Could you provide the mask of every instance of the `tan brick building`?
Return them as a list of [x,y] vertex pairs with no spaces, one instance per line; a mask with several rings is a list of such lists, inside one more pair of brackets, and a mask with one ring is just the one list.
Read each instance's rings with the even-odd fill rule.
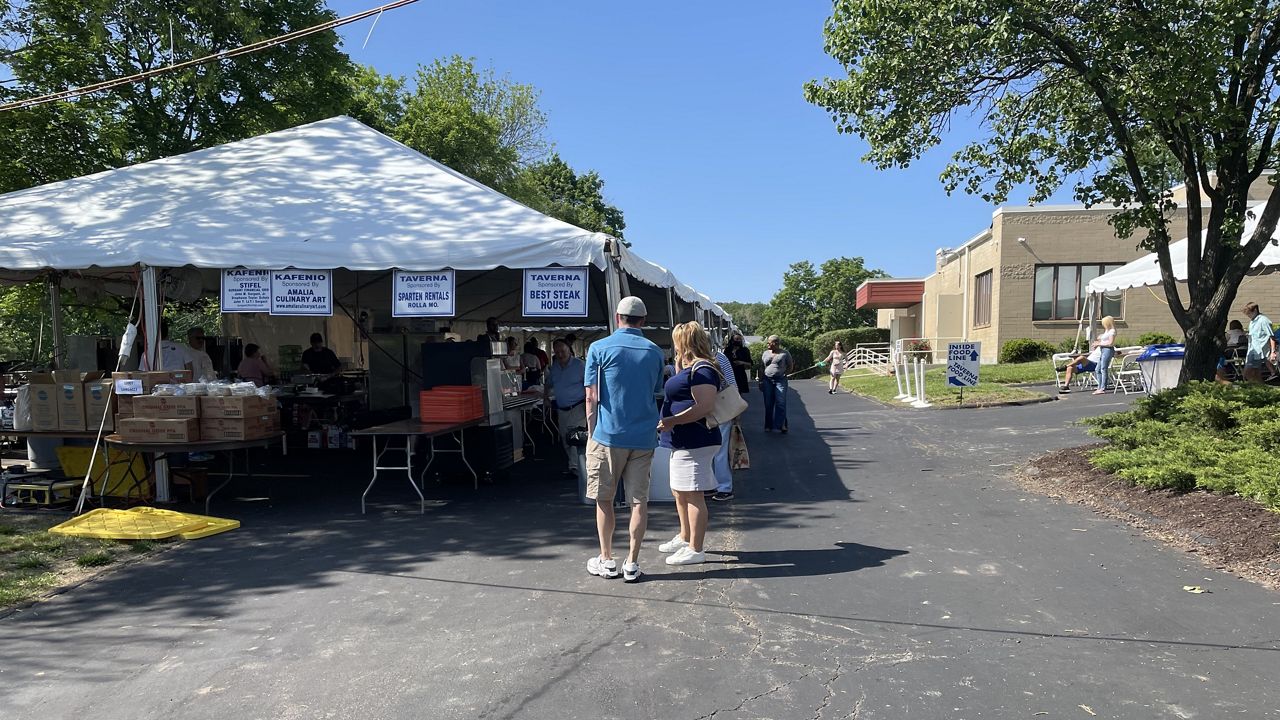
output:
[[[900,293],[889,292],[894,284],[917,287],[922,279],[869,280],[866,302],[858,306],[879,309],[879,326],[890,328],[892,338],[928,338],[943,346],[948,339],[982,341],[982,362],[996,362],[1001,344],[1011,339],[1032,338],[1056,344],[1075,335],[1086,296],[1084,289],[1093,278],[1148,253],[1136,247],[1136,239],[1119,240],[1108,222],[1115,209],[1047,205],[997,208],[990,226],[956,248],[941,248],[936,252],[934,273],[924,279],[919,303],[904,302]],[[1169,311],[1161,288],[1137,288],[1105,297],[1102,314],[1116,317],[1120,340],[1136,340],[1143,333],[1157,331],[1181,338],[1181,331]],[[1253,299],[1266,310],[1280,301],[1280,275],[1247,277],[1240,290],[1238,305]],[[1250,194],[1252,200],[1265,200],[1270,190],[1266,177],[1257,180]],[[1185,201],[1185,195],[1175,188],[1175,200]]]

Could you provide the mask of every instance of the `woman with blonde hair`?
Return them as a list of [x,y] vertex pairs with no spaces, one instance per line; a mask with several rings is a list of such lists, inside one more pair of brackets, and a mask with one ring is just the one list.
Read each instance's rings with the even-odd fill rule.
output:
[[1105,394],[1108,377],[1108,369],[1114,355],[1116,334],[1115,322],[1112,316],[1105,316],[1100,320],[1104,330],[1095,343],[1095,347],[1101,351],[1095,372],[1098,387],[1093,394]]
[[660,445],[671,450],[669,469],[670,483],[680,521],[680,534],[658,547],[661,552],[672,553],[665,561],[670,565],[687,565],[705,562],[704,542],[708,518],[704,493],[717,487],[712,464],[722,442],[721,430],[709,427],[704,419],[714,411],[718,390],[725,379],[720,375],[707,333],[698,322],[679,324],[672,331],[676,374],[664,384],[664,398],[658,430],[661,434]]

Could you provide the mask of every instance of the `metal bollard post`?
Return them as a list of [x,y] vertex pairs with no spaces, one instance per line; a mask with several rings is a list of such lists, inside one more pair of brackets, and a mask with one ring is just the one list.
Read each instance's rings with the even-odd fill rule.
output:
[[904,355],[902,362],[902,372],[904,385],[906,394],[900,400],[905,403],[910,403],[915,401],[915,397],[912,392],[912,386],[913,377],[909,362]]
[[907,396],[903,389],[902,373],[900,373],[895,361],[894,366],[894,374],[897,386],[898,392],[893,399],[897,400],[901,400]]
[[927,400],[925,389],[925,379],[926,363],[922,358],[918,362],[917,394],[919,398],[911,405],[916,408],[927,408],[932,406]]

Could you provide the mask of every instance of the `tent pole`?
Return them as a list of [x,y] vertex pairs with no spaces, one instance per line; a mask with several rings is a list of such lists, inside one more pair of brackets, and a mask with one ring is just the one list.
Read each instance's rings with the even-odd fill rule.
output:
[[53,370],[64,370],[66,351],[62,320],[61,289],[61,275],[54,272],[48,279],[47,286],[51,311],[51,327],[53,354],[52,365]]
[[619,269],[611,252],[608,256],[607,268],[605,272],[606,292],[608,306],[605,310],[609,332],[612,333],[617,330],[616,309],[622,297],[620,286]]
[[[161,310],[159,300],[158,275],[156,268],[149,266],[142,266],[142,292],[145,339],[143,354],[147,361],[146,367],[165,369],[161,365],[159,348],[160,334],[160,316]],[[156,484],[156,503],[171,503],[170,477],[167,459],[157,458],[154,465]]]
[[668,326],[673,329],[677,323],[675,313],[674,293],[672,288],[668,287],[666,290],[666,296],[668,315]]

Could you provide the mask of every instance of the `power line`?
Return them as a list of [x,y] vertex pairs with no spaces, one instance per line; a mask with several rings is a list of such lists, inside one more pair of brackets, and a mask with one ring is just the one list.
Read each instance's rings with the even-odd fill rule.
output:
[[253,53],[290,42],[311,35],[330,30],[376,15],[412,4],[419,0],[396,0],[381,6],[356,14],[228,50],[132,75],[41,96],[0,104],[0,112],[29,108],[53,102],[73,99],[80,96],[134,83],[152,77]]

